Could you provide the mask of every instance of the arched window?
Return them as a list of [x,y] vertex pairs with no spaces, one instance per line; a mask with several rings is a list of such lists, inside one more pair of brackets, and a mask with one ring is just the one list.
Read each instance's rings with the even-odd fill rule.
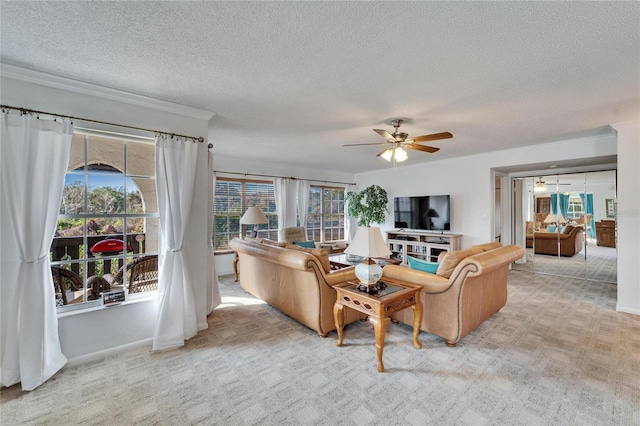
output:
[[151,143],[78,134],[74,134],[68,170],[65,180],[56,233],[51,248],[52,271],[58,306],[91,306],[102,303],[102,293],[122,290],[128,296],[157,289],[158,214],[155,181],[155,146]]

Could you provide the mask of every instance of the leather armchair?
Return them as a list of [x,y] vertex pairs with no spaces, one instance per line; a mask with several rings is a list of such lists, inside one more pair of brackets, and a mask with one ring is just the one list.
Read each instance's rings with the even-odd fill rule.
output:
[[[383,268],[383,277],[390,277],[421,285],[423,289],[420,294],[423,316],[420,329],[443,338],[448,346],[456,346],[457,342],[502,308],[507,303],[507,275],[510,264],[524,255],[524,249],[517,245],[500,246],[500,243],[496,243],[498,248],[492,244],[472,247],[465,250],[450,252],[440,258],[442,263],[449,254],[461,259],[448,277],[411,269],[405,266],[388,265]],[[413,311],[406,309],[392,315],[392,318],[408,325],[413,325]]]

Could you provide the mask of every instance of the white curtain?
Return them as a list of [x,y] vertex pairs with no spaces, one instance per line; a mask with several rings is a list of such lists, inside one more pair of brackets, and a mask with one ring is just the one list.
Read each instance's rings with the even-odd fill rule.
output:
[[184,236],[191,210],[196,171],[198,144],[166,135],[159,135],[156,139],[156,178],[162,240],[160,252],[161,260],[158,297],[159,309],[153,340],[153,350],[163,350],[183,346],[184,341],[196,335],[198,330],[194,289],[195,284],[190,278],[183,249]]
[[208,238],[209,245],[208,258],[208,264],[212,271],[210,271],[212,279],[210,283],[207,287],[207,315],[211,313],[215,307],[221,304],[221,296],[219,288],[219,283],[215,267],[214,249],[213,242],[213,215],[215,195],[215,182],[216,178],[213,169],[213,154],[209,148],[208,155],[208,171],[209,181],[212,182],[212,187],[209,193],[209,215]]
[[310,182],[306,180],[296,180],[296,195],[298,215],[300,223],[300,226],[306,229],[307,223],[308,208],[309,200],[309,196]]
[[[347,211],[347,205],[345,202],[344,206],[345,222],[345,239],[350,243],[355,235],[355,231],[357,230],[357,219],[349,217]],[[349,184],[345,184],[345,198],[347,192],[354,192],[356,187],[355,185]]]
[[274,178],[273,185],[274,183],[274,193],[276,204],[276,211],[278,218],[278,235],[279,241],[284,241],[284,229],[289,222],[288,213],[287,202],[289,194],[289,179],[285,178]]
[[[73,124],[65,121],[40,119],[34,116],[3,113],[0,143],[0,179],[2,211],[0,230],[3,242],[1,260],[2,271],[0,275],[1,309],[1,385],[8,386],[21,382],[23,391],[33,390],[57,372],[67,361],[61,350],[58,332],[58,323],[49,257],[49,251],[56,227],[70,152],[73,129]],[[10,240],[14,246],[12,250],[7,250],[6,244]]]

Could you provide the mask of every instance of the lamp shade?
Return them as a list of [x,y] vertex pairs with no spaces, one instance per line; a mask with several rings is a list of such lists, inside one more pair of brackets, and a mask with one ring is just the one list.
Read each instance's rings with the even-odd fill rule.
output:
[[240,224],[264,224],[268,223],[268,219],[264,214],[259,207],[249,207],[240,220]]
[[408,157],[407,153],[404,149],[399,146],[395,147],[389,148],[379,156],[390,162],[393,157],[397,162],[405,161]]
[[364,291],[373,290],[382,276],[382,268],[369,258],[388,256],[391,252],[384,241],[378,227],[370,227],[362,226],[357,229],[356,234],[352,242],[344,252],[348,254],[366,257],[367,259],[355,266],[355,275],[363,285]]
[[558,223],[562,224],[566,223],[566,221],[562,215],[561,213],[555,214],[551,213],[544,219],[544,223]]
[[383,257],[388,256],[392,253],[384,241],[379,227],[372,227],[360,226],[357,230],[354,239],[345,251],[345,253],[364,257]]

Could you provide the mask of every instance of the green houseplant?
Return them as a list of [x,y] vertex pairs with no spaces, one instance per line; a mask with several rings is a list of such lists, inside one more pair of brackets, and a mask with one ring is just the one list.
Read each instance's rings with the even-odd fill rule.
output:
[[348,255],[354,255],[364,258],[363,262],[356,264],[355,273],[360,282],[358,289],[369,293],[378,292],[381,288],[378,282],[382,275],[382,268],[371,258],[387,256],[391,253],[383,239],[379,227],[371,227],[371,223],[384,223],[385,215],[388,211],[387,207],[388,199],[386,191],[379,186],[373,185],[357,193],[349,192],[346,197],[348,215],[357,218],[359,227],[350,245],[344,252]]
[[388,213],[387,205],[388,199],[386,190],[377,185],[372,185],[359,192],[349,192],[346,194],[347,210],[347,214],[352,217],[357,218],[359,226],[365,226],[369,227],[372,223],[385,223],[385,213]]

